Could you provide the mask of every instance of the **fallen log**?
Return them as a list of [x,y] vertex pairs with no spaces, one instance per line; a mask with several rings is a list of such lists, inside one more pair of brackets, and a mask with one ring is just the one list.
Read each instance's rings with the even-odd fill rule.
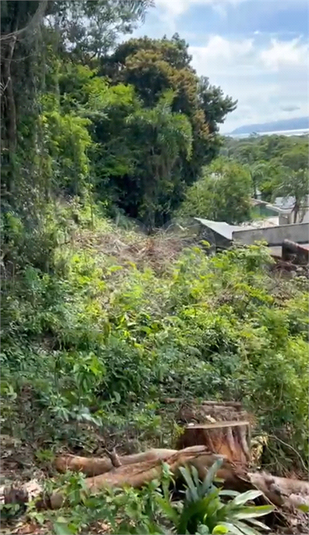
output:
[[292,509],[301,505],[309,505],[309,482],[300,480],[293,479],[274,476],[263,472],[261,473],[256,472],[254,473],[248,473],[251,483],[268,497],[269,500],[275,505],[281,507],[285,507]]
[[[88,476],[96,476],[108,472],[114,468],[111,458],[109,457],[93,458],[94,457],[89,458],[80,456],[76,456],[69,454],[63,455],[56,458],[54,463],[55,467],[60,473],[64,473],[69,470],[76,472],[81,472]],[[159,460],[164,461],[176,453],[176,450],[168,449],[153,449],[141,453],[123,456],[117,455],[120,462],[123,466],[148,461],[155,461]]]
[[[91,493],[97,493],[108,487],[118,488],[124,486],[139,488],[155,479],[160,479],[162,471],[162,457],[168,464],[176,480],[179,476],[179,467],[186,465],[195,466],[199,474],[200,478],[204,478],[207,471],[220,456],[211,453],[203,446],[196,446],[178,451],[173,451],[167,458],[162,455],[162,450],[155,459],[156,450],[151,450],[140,455],[151,454],[151,459],[123,464],[116,468],[111,468],[108,472],[85,479],[85,485]],[[299,505],[309,504],[309,482],[276,477],[266,473],[249,473],[240,466],[234,464],[223,458],[224,461],[216,476],[223,480],[226,488],[241,492],[251,489],[258,489],[264,494],[266,501],[270,502],[278,507],[284,507],[292,510]],[[61,489],[50,496],[42,496],[42,490],[39,486],[41,497],[38,501],[37,505],[39,509],[44,508],[58,509],[65,504],[65,494]],[[26,500],[27,488],[23,487],[23,504]],[[6,492],[6,500],[9,500],[10,493]],[[79,460],[76,465],[83,466]],[[16,492],[13,497],[16,501]]]
[[[160,479],[162,471],[162,455],[160,452],[159,455],[155,460],[146,460],[133,463],[125,464],[99,475],[85,479],[85,487],[92,493],[97,493],[105,488],[112,487],[117,488],[125,486],[130,486],[136,488],[140,488],[155,479]],[[216,460],[223,456],[211,453],[203,446],[194,446],[194,447],[174,452],[165,459],[175,477],[179,477],[179,467],[186,465],[195,465],[201,477],[205,476],[209,467],[213,465]],[[227,485],[231,488],[236,489],[244,486],[241,480],[245,481],[246,475],[234,465],[234,467],[227,461],[224,462],[217,474],[217,477],[226,481]],[[46,506],[55,509],[62,507],[65,501],[64,494],[60,491],[56,491],[39,507]],[[153,455],[156,450],[151,450]]]

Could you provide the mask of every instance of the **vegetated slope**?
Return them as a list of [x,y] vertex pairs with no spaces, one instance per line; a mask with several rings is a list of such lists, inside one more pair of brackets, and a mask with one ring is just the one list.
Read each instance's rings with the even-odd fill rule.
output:
[[231,250],[210,258],[196,246],[183,249],[180,240],[161,234],[150,239],[134,231],[120,230],[102,219],[96,232],[79,227],[71,244],[57,248],[54,273],[43,273],[29,265],[23,278],[9,278],[2,306],[2,347],[1,360],[2,432],[19,437],[38,451],[59,447],[61,443],[72,449],[85,448],[93,451],[98,445],[97,435],[112,438],[119,447],[133,439],[141,443],[169,445],[178,427],[162,410],[161,402],[166,396],[208,399],[240,400],[255,413],[263,430],[292,446],[294,450],[271,438],[269,449],[269,459],[280,467],[298,463],[295,448],[303,458],[307,458],[308,386],[307,364],[308,360],[308,287],[302,278],[288,280],[274,275],[270,269],[272,260],[265,248],[256,246]]

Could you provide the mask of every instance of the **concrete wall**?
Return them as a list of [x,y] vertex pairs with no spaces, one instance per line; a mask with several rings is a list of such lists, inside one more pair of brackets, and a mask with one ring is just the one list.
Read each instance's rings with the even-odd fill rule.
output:
[[307,244],[309,241],[309,223],[300,223],[302,224],[284,225],[259,229],[239,230],[233,232],[233,240],[239,243],[250,245],[257,241],[266,241],[269,246],[281,246],[285,238],[300,244]]

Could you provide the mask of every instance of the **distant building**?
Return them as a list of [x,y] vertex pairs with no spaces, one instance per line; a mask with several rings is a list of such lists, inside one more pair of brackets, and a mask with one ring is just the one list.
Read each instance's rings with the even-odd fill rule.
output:
[[294,215],[295,197],[290,196],[288,197],[276,197],[273,204],[262,201],[259,197],[251,200],[253,207],[254,205],[253,211],[257,216],[264,217],[278,216],[278,225],[292,224],[297,223],[305,222],[309,222],[309,196],[308,194],[302,208],[297,215],[296,221],[294,221]]
[[309,226],[309,221],[299,224],[287,224],[279,225],[279,216],[258,220],[249,224],[245,224],[238,226],[234,225],[230,225],[225,222],[220,222],[198,218],[194,218],[200,228],[198,233],[200,238],[209,242],[212,250],[229,248],[234,243],[252,244],[258,241],[263,241],[267,242],[272,254],[280,256],[282,243],[286,239],[308,246]]
[[296,221],[294,221],[294,215],[295,197],[291,196],[287,197],[278,197],[276,198],[272,207],[280,210],[279,217],[279,224],[284,224],[305,223],[309,222],[309,195],[307,195],[302,207],[297,215]]
[[199,233],[201,238],[210,243],[210,245],[219,248],[226,248],[230,247],[233,241],[233,233],[238,231],[259,229],[264,228],[274,227],[278,226],[279,222],[278,216],[263,219],[240,225],[231,225],[225,222],[221,222],[199,218],[193,218],[200,224],[200,231]]

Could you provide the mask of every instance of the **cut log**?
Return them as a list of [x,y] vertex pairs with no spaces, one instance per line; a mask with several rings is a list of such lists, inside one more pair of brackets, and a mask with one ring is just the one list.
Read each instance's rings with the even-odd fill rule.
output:
[[[108,456],[100,458],[90,458],[65,454],[67,455],[62,455],[56,458],[54,463],[55,467],[60,473],[64,473],[69,470],[75,472],[81,472],[88,476],[96,476],[108,472],[114,468],[112,461]],[[176,453],[176,450],[168,449],[153,449],[148,451],[136,454],[124,456],[117,456],[122,466],[148,461],[154,461],[159,460],[164,461]]]
[[179,449],[190,447],[196,445],[204,445],[210,452],[225,456],[230,462],[234,462],[246,465],[250,460],[250,421],[228,421],[226,422],[219,422],[207,424],[191,425],[186,426],[184,433],[180,437],[177,445]]
[[[268,474],[258,473],[249,473],[224,459],[222,466],[216,475],[225,481],[225,487],[242,492],[251,489],[258,489],[265,494],[266,500],[277,506],[292,509],[298,505],[309,504],[309,482],[275,477]],[[113,468],[109,472],[85,479],[85,484],[91,493],[96,493],[107,487],[114,487],[118,488],[124,486],[142,487],[154,479],[159,479],[162,472],[162,459],[158,455],[157,459],[121,465],[117,468]],[[175,478],[179,477],[179,470],[180,466],[188,465],[195,466],[202,479],[219,456],[211,453],[203,446],[196,446],[175,452],[166,459]],[[56,509],[62,507],[66,501],[62,491],[56,491],[49,497],[43,498],[37,503],[38,508],[48,508]],[[25,494],[21,493],[22,501],[25,502]],[[152,455],[157,450],[152,450]],[[13,499],[16,500],[16,492]],[[22,490],[27,490],[24,486]],[[10,493],[6,493],[7,498]]]
[[244,410],[239,402],[228,402],[204,401],[199,404],[189,404],[183,403],[180,407],[176,415],[177,421],[181,424],[187,424],[191,423],[198,424],[205,424],[213,422],[234,421],[239,421],[248,420],[252,426],[254,426],[255,420],[253,416]]
[[[202,401],[202,405],[214,406],[219,407],[233,407],[239,409],[243,408],[242,407],[241,402],[229,402],[209,401]],[[183,404],[184,400],[180,398],[165,398],[165,399],[161,401],[166,404]]]
[[267,496],[272,503],[278,506],[283,506],[292,509],[300,505],[305,504],[309,506],[309,482],[300,480],[273,476],[271,474],[254,472],[256,473],[248,473],[248,476],[252,484]]
[[[131,486],[135,488],[140,488],[155,479],[160,479],[162,471],[162,456],[154,460],[140,461],[133,464],[124,464],[117,468],[110,471],[85,480],[85,485],[91,493],[96,493],[105,488],[112,487],[117,488],[125,486]],[[175,452],[166,459],[172,472],[176,479],[179,475],[179,467],[188,464],[194,464],[202,478],[207,473],[207,469],[219,458],[223,457],[211,453],[203,446],[196,446]],[[239,488],[242,484],[242,478],[246,479],[245,472],[239,471],[236,467],[232,467],[228,461],[225,461],[217,474],[218,478],[228,481],[229,488]],[[64,503],[64,498],[62,492],[55,492],[50,497],[48,501],[49,506],[53,509],[61,508]],[[152,455],[156,450],[152,450]]]

